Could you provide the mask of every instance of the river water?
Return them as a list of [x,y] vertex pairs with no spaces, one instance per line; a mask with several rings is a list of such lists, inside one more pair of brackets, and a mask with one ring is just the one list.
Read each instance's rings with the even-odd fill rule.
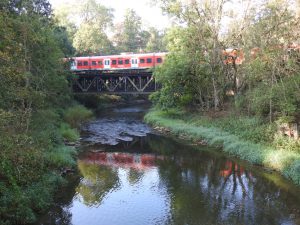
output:
[[216,149],[205,146],[195,146],[173,138],[169,138],[158,134],[143,122],[144,108],[139,106],[110,110],[85,126],[82,133],[81,150],[78,160],[78,173],[68,175],[69,184],[61,190],[56,197],[54,207],[45,215],[40,218],[38,224],[111,225],[146,225],[171,224],[186,225],[241,224],[280,224],[285,225],[300,224],[300,189],[279,175],[231,158],[221,153]]

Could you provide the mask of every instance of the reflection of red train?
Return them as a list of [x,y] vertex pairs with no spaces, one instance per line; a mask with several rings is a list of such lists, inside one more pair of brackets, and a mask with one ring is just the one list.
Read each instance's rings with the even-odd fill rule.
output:
[[86,159],[84,160],[102,165],[118,167],[129,168],[142,169],[146,169],[155,166],[156,162],[156,160],[162,160],[165,158],[161,156],[157,156],[149,154],[140,154],[120,153],[116,153],[100,152],[98,153],[90,153],[88,154]]
[[118,55],[98,56],[76,57],[72,58],[71,63],[71,71],[92,70],[111,70],[142,69],[146,69],[153,68],[163,63],[166,53],[146,53],[142,54],[124,54]]
[[244,171],[243,167],[242,167],[237,164],[230,161],[226,161],[225,167],[224,169],[220,171],[220,175],[224,177],[227,177],[234,173],[238,173],[237,175],[241,176],[244,172]]

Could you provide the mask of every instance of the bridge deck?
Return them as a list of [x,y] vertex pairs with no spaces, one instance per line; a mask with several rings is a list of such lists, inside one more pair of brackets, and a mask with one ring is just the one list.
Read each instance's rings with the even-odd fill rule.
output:
[[156,91],[158,87],[153,76],[153,72],[148,70],[134,70],[127,70],[99,71],[96,70],[92,71],[73,71],[74,76],[73,81],[73,92],[78,93],[88,93],[123,94],[148,94],[152,93]]

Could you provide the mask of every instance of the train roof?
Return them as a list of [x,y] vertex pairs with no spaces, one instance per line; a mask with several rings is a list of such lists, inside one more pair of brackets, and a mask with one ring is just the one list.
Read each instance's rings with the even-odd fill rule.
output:
[[163,56],[167,54],[167,52],[160,52],[158,53],[136,53],[138,54],[132,53],[128,53],[122,54],[122,53],[118,55],[107,55],[103,56],[105,55],[99,56],[101,55],[97,56],[87,56],[73,57],[77,59],[86,60],[96,58],[115,58],[128,57],[132,57],[132,56],[136,57],[151,56],[155,55],[156,56]]

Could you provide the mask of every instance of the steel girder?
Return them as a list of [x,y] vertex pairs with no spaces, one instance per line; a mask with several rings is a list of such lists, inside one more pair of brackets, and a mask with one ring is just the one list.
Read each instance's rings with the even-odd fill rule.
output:
[[153,73],[143,73],[139,74],[130,75],[126,74],[108,74],[110,75],[104,74],[99,75],[97,74],[85,74],[81,75],[75,74],[75,78],[73,80],[73,91],[76,93],[100,93],[123,94],[148,94],[156,91],[158,87],[152,74]]

